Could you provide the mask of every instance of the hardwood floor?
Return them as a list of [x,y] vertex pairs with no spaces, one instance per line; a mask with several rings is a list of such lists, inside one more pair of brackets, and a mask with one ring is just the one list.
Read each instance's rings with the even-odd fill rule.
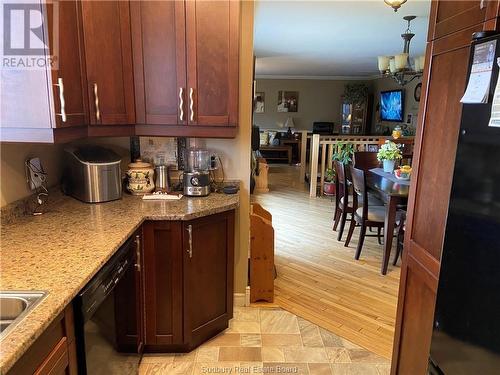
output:
[[275,302],[281,307],[363,347],[386,358],[391,358],[400,272],[400,265],[392,266],[393,251],[387,275],[381,276],[380,271],[383,250],[374,237],[367,237],[359,261],[354,260],[354,254],[359,232],[357,228],[348,248],[336,240],[337,233],[332,230],[334,202],[327,198],[309,198],[307,186],[299,181],[297,166],[271,165],[269,170],[270,192],[256,195],[251,198],[272,213],[275,232],[275,260],[278,276],[275,282]]

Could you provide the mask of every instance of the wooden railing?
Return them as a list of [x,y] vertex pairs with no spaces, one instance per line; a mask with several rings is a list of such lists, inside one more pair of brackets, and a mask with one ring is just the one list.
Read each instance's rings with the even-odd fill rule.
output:
[[[374,136],[321,136],[317,134],[311,135],[310,162],[310,197],[316,197],[317,193],[318,183],[317,177],[319,167],[320,179],[320,194],[323,195],[323,185],[325,177],[325,173],[328,168],[332,168],[333,163],[332,158],[339,142],[346,142],[354,144],[355,151],[366,151],[377,150],[380,139],[386,137]],[[321,162],[319,162],[319,155],[321,149]]]
[[[320,192],[323,196],[323,184],[327,168],[332,168],[332,157],[338,142],[348,142],[354,144],[356,151],[377,151],[379,144],[388,139],[393,139],[389,136],[362,136],[340,135],[326,135],[312,134],[308,131],[300,131],[301,135],[300,154],[300,180],[302,183],[305,179],[307,164],[307,142],[310,141],[309,162],[310,197],[317,197],[318,181],[318,170],[320,174]],[[405,137],[400,139],[401,144],[409,141],[409,139],[413,140],[413,137]],[[321,161],[319,160],[320,154],[321,149]]]

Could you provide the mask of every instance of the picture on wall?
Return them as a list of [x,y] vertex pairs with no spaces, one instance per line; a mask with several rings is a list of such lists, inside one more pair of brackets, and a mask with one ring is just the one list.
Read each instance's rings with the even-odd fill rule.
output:
[[299,93],[296,91],[278,91],[278,103],[277,112],[298,112],[298,99]]
[[257,113],[264,113],[265,109],[265,93],[263,92],[257,92],[255,93],[254,104],[254,112]]

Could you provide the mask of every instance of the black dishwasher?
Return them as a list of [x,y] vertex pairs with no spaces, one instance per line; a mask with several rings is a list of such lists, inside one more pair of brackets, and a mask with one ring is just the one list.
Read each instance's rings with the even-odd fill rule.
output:
[[140,319],[139,294],[136,289],[137,281],[137,273],[140,269],[139,263],[135,260],[140,259],[140,235],[130,238],[82,290],[73,301],[75,314],[75,325],[78,361],[78,371],[79,375],[137,374],[141,355],[142,346],[140,338]]

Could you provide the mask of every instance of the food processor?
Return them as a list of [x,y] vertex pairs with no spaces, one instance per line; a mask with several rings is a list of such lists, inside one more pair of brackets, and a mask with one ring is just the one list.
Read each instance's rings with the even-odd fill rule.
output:
[[185,196],[206,196],[210,194],[210,181],[211,159],[211,155],[209,151],[205,149],[195,148],[191,148],[186,151],[186,162],[187,160],[186,169],[183,175],[183,191]]

